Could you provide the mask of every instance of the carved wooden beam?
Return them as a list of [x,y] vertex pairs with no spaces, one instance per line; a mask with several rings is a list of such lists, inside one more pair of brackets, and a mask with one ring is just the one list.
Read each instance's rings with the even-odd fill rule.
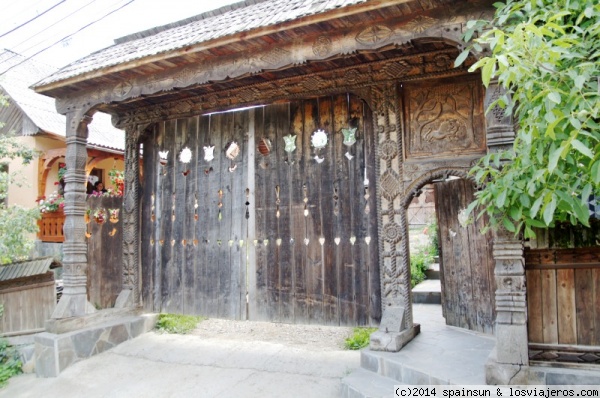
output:
[[68,98],[57,98],[57,109],[62,114],[84,104],[89,107],[104,104],[116,103],[182,88],[187,88],[211,82],[216,82],[251,74],[256,74],[266,70],[276,70],[295,65],[301,65],[309,61],[318,61],[328,59],[336,55],[351,54],[361,51],[369,50],[373,51],[391,46],[401,46],[414,40],[426,38],[434,38],[443,40],[453,44],[460,48],[464,45],[461,38],[464,24],[470,19],[490,17],[492,12],[487,8],[471,8],[468,13],[458,9],[453,12],[462,14],[453,14],[447,9],[436,9],[408,18],[397,18],[383,21],[377,24],[369,23],[305,38],[299,41],[280,42],[276,47],[252,48],[231,57],[212,57],[196,63],[147,76],[139,76],[129,80],[123,80],[115,84],[99,86],[93,90],[82,90],[78,93],[70,93]]

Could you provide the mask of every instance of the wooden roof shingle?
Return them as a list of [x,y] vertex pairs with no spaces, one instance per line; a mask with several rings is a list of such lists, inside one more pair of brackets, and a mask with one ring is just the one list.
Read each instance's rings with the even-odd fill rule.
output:
[[60,262],[52,257],[45,257],[36,259],[13,263],[8,265],[0,266],[0,282],[29,277],[38,275],[42,275],[46,273],[50,270],[62,266]]
[[98,51],[68,65],[37,83],[34,87],[40,87],[68,79],[105,68],[188,47],[242,33],[259,29],[353,5],[370,1],[368,0],[246,0],[246,1],[227,6],[180,21],[127,36],[116,40],[114,45]]

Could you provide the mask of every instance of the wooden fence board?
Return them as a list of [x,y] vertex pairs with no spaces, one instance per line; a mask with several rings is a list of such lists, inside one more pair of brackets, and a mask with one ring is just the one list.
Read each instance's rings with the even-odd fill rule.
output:
[[558,342],[561,344],[575,344],[577,341],[575,300],[574,279],[574,270],[557,270],[556,278],[557,282],[558,337],[559,337]]
[[541,272],[542,284],[542,302],[543,324],[543,332],[544,342],[549,343],[558,343],[558,326],[557,313],[556,290],[556,273],[551,270],[544,270]]
[[542,314],[541,310],[542,306],[542,301],[541,270],[526,270],[527,286],[528,317],[529,319],[528,336],[530,342],[543,343],[542,318]]

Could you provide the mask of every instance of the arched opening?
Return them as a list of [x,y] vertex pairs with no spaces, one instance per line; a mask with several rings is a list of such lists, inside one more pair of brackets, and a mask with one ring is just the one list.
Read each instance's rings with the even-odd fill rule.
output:
[[[430,172],[414,181],[404,203],[407,213],[410,208],[410,204],[423,195],[429,195],[429,201],[434,203],[434,218],[427,227],[409,227],[409,257],[412,263],[411,270],[427,272],[426,279],[413,289],[413,315],[416,322],[420,323],[424,329],[449,325],[489,334],[493,334],[495,321],[495,308],[494,297],[495,287],[491,232],[481,234],[485,219],[470,222],[465,221],[463,211],[473,199],[476,187],[464,169],[447,169]],[[432,243],[438,241],[439,253],[438,259],[434,259]],[[436,231],[431,231],[434,223]]]

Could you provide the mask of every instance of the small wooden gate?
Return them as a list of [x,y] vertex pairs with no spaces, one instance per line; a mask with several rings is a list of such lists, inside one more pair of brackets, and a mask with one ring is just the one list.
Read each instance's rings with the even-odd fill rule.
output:
[[[158,124],[144,140],[144,165],[142,207],[142,293],[146,307],[158,311],[198,314],[226,318],[305,323],[357,325],[376,324],[380,317],[379,278],[377,242],[374,154],[370,123],[364,120],[364,103],[352,95],[345,94],[233,112],[179,119]],[[328,139],[321,149],[317,138],[313,135],[320,129]]]
[[454,326],[487,333],[493,333],[495,317],[494,292],[495,292],[494,265],[492,254],[492,237],[490,231],[486,235],[479,233],[484,224],[483,218],[465,227],[459,224],[459,212],[474,200],[472,182],[462,179],[434,183],[436,207],[440,237],[441,265],[440,272],[443,312],[448,325]]

